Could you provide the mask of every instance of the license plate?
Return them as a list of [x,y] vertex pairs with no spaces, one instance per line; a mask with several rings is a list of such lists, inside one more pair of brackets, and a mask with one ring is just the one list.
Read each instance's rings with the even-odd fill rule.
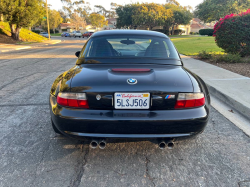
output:
[[150,97],[150,93],[115,93],[114,102],[115,109],[149,109]]

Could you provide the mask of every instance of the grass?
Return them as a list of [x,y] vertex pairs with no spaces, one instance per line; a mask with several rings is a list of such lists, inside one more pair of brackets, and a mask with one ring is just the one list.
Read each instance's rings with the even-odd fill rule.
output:
[[56,34],[50,33],[51,36],[61,36],[61,33],[54,33]]
[[172,38],[186,38],[199,37],[203,37],[199,35],[171,35],[167,37]]
[[[23,28],[20,30],[19,37],[21,41],[30,42],[43,42],[44,40],[48,40],[48,39],[27,29]],[[8,35],[6,36],[11,36],[11,31],[8,23],[4,22],[0,22],[0,33],[3,34]]]
[[196,37],[184,36],[181,38],[172,38],[171,41],[173,42],[180,54],[182,54],[190,56],[198,55],[199,53],[199,52],[203,51],[221,54],[223,53],[223,49],[219,48],[216,44],[214,40],[214,37],[205,36],[201,37]]

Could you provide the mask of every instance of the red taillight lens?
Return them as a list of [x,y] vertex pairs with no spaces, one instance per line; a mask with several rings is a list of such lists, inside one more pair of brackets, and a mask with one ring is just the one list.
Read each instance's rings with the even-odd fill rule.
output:
[[176,110],[177,109],[186,108],[199,107],[204,105],[205,103],[205,98],[203,93],[179,93],[178,96],[177,101],[175,105]]
[[86,94],[84,93],[59,93],[57,97],[57,102],[59,105],[73,107],[85,108],[89,108],[88,102],[86,96]]

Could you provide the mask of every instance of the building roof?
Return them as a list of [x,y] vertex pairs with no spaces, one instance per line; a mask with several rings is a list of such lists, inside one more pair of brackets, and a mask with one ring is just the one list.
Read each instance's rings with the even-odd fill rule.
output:
[[71,23],[70,23],[62,23],[61,22],[60,27],[71,27],[75,25]]
[[194,23],[189,26],[193,29],[199,29],[204,28],[204,26],[200,24],[196,23]]
[[116,21],[118,19],[114,18],[109,18],[108,20],[107,18],[108,24],[114,24],[110,21]]
[[118,19],[116,18],[110,18],[107,20],[112,21],[116,21]]
[[93,34],[92,37],[104,36],[109,35],[141,35],[154,36],[168,38],[167,35],[164,34],[159,32],[154,31],[142,30],[105,30],[103,31],[99,31]]
[[200,23],[202,21],[198,18],[193,18],[192,21],[195,22]]

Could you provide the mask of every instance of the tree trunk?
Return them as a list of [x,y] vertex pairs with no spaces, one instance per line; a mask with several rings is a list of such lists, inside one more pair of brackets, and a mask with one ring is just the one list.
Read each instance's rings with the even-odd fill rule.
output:
[[163,33],[169,36],[169,26],[163,26]]
[[3,14],[0,14],[0,21],[3,22]]
[[18,26],[13,25],[15,24],[10,24],[11,32],[11,37],[15,40],[19,40],[19,33],[21,28]]
[[55,28],[53,28],[53,32],[55,35]]

